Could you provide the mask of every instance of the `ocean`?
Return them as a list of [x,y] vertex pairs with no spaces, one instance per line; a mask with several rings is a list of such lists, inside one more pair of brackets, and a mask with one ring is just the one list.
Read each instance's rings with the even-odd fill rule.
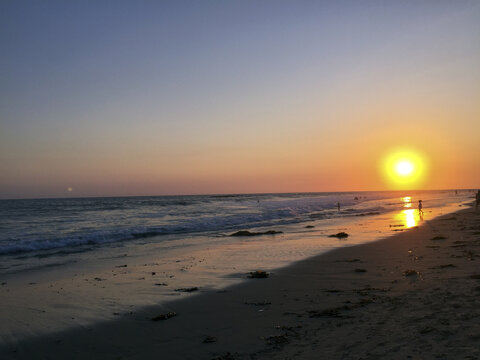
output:
[[90,251],[103,247],[118,246],[137,241],[146,242],[173,242],[178,239],[193,236],[222,237],[239,230],[273,229],[287,225],[316,223],[321,226],[322,220],[333,219],[341,220],[364,215],[379,215],[398,210],[404,206],[401,198],[412,195],[415,199],[423,198],[425,208],[438,208],[468,199],[471,193],[463,192],[457,195],[451,191],[401,192],[359,192],[215,195],[90,198],[0,200],[0,257],[7,258],[45,257]]

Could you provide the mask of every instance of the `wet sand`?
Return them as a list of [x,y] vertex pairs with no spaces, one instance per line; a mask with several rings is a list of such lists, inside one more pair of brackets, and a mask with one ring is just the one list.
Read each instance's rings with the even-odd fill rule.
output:
[[469,208],[430,221],[377,242],[339,249],[302,261],[274,272],[267,278],[250,280],[220,291],[212,291],[161,305],[156,305],[117,314],[116,319],[93,325],[87,324],[65,331],[4,344],[0,349],[1,359],[73,359],[96,358],[119,359],[294,359],[386,359],[420,358],[425,359],[480,359],[480,213]]

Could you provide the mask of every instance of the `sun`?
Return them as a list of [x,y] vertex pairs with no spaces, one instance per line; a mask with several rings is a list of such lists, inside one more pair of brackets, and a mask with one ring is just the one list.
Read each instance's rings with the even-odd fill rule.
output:
[[419,151],[409,148],[397,148],[389,151],[386,156],[382,159],[380,168],[384,178],[390,187],[397,189],[412,189],[417,188],[425,179],[427,167],[426,157]]
[[404,161],[399,161],[395,166],[395,170],[398,175],[401,176],[408,176],[412,174],[414,172],[415,168],[413,164],[410,161],[406,160],[402,160]]

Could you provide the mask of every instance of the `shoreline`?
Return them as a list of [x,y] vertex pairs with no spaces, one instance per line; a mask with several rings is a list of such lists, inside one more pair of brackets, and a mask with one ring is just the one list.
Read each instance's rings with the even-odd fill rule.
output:
[[[479,280],[470,277],[480,274],[476,261],[480,258],[480,227],[478,223],[480,213],[468,208],[427,221],[423,225],[374,242],[336,249],[278,270],[266,279],[253,279],[217,292],[207,292],[161,305],[147,306],[131,314],[122,314],[118,319],[29,339],[0,348],[2,358],[25,359],[41,353],[50,358],[150,358],[158,356],[165,359],[256,359],[315,358],[315,354],[322,354],[323,358],[385,358],[404,358],[420,355],[424,358],[447,358],[454,353],[465,358],[478,358],[480,353],[474,344],[480,339]],[[153,317],[175,311],[177,315],[166,320],[152,321]]]

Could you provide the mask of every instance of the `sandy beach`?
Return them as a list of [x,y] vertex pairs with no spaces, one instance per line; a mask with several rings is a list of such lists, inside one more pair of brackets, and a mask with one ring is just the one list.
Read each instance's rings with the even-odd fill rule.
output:
[[480,268],[478,264],[480,253],[480,213],[469,208],[425,222],[421,226],[406,230],[376,242],[338,249],[273,272],[268,278],[252,279],[224,290],[205,292],[165,304],[145,307],[130,313],[123,313],[113,320],[5,344],[0,350],[2,359],[76,359],[97,358],[120,359],[316,359],[480,359],[480,309],[478,297],[480,293]]

